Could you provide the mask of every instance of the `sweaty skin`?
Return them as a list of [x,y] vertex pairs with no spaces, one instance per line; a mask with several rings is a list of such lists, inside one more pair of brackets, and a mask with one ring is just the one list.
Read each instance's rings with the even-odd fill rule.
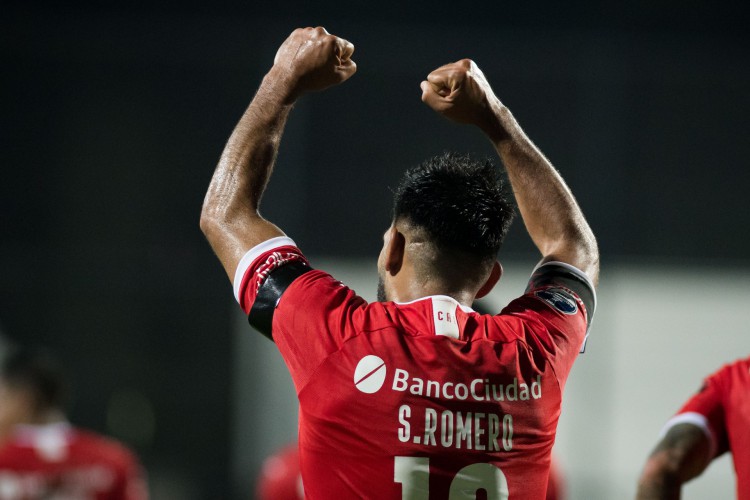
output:
[[[294,102],[305,93],[322,90],[347,80],[357,69],[351,58],[354,48],[352,44],[319,28],[296,29],[279,48],[273,65],[228,141],[208,189],[201,214],[201,227],[232,282],[238,262],[249,249],[264,241],[285,234],[277,227],[259,214],[260,201],[271,174],[286,121]],[[473,61],[464,59],[435,69],[421,84],[423,101],[437,112],[453,121],[475,125],[482,130],[493,144],[507,171],[524,222],[544,261],[562,261],[583,270],[595,284],[598,280],[599,256],[595,238],[572,194],[557,171],[527,137],[509,111],[498,99],[481,71]],[[407,301],[433,294],[449,294],[466,305],[490,289],[500,276],[499,264],[489,271],[485,282],[467,284],[464,290],[439,290],[431,283],[419,284],[405,250],[414,246],[409,234],[396,220],[385,236],[379,264],[385,294],[390,300]]]
[[[280,47],[273,64],[227,143],[206,194],[201,217],[201,227],[234,285],[237,264],[248,251],[264,241],[283,235],[282,231],[259,214],[259,205],[273,168],[286,121],[293,104],[304,94],[337,85],[353,75],[357,67],[351,59],[354,48],[350,43],[319,28],[296,29]],[[496,96],[480,69],[469,58],[437,68],[421,83],[422,100],[438,113],[453,121],[477,126],[493,144],[506,169],[526,226],[544,261],[559,261],[577,267],[596,283],[599,270],[599,254],[594,236],[570,191],[558,173],[524,133],[509,111]],[[433,295],[446,295],[467,306],[491,288],[500,276],[500,266],[478,257],[467,264],[476,276],[454,280],[452,284],[425,278],[412,254],[424,253],[425,239],[406,221],[397,219],[385,233],[378,266],[386,299],[406,302]],[[275,316],[276,332],[268,325],[269,337],[274,337],[287,363],[294,363],[290,370],[298,386],[309,387],[311,368],[297,360],[314,361],[312,369],[320,368],[317,361],[329,359],[327,348],[338,349],[339,336],[328,335],[328,323],[320,325],[311,320],[310,335],[297,335],[295,325],[287,327],[284,321],[293,322],[295,313],[304,318],[333,313],[309,300],[304,285],[328,287],[327,278],[315,279],[325,273],[312,271],[299,278],[299,287],[287,288],[272,296],[268,310],[277,307],[282,293],[286,293],[290,310],[305,302],[308,316],[296,311]],[[561,371],[554,386],[559,391],[578,350],[580,343],[570,344],[570,337],[550,327],[549,334],[558,336],[561,347]],[[575,327],[576,339],[585,335],[585,314],[577,308],[578,316],[561,318],[538,300],[530,299],[546,314],[560,320],[560,328]],[[273,279],[256,272],[247,274],[258,287],[249,287],[247,315],[252,316],[257,297],[251,296],[265,284],[273,284]],[[559,400],[557,395],[541,413],[547,418],[548,437],[553,435]],[[328,465],[325,461],[308,460],[310,474],[325,479]],[[403,482],[391,476],[392,457],[388,457],[388,487]],[[397,310],[396,304],[374,304],[372,310]],[[531,486],[541,496],[546,476]],[[328,394],[331,388],[314,386],[314,395]],[[280,276],[291,264],[275,269],[271,276]],[[433,316],[421,311],[417,317],[435,321]],[[459,311],[451,300],[446,298],[454,312]],[[327,498],[321,485],[318,497]],[[413,307],[428,307],[426,301]],[[536,466],[541,469],[546,464],[540,461]],[[593,293],[587,282],[584,289]]]
[[423,101],[438,113],[455,122],[474,125],[481,129],[493,144],[505,167],[520,211],[528,232],[543,257],[543,261],[562,261],[583,270],[596,285],[598,280],[599,264],[598,250],[595,238],[572,194],[557,171],[525,134],[509,110],[496,96],[479,67],[468,58],[437,68],[421,84]]
[[356,65],[351,58],[354,48],[350,42],[330,34],[323,27],[296,29],[279,48],[272,67],[263,80],[255,96],[228,140],[205,196],[200,226],[232,282],[238,262],[249,249],[264,241],[285,234],[277,227],[259,214],[259,204],[272,171],[288,115],[297,99],[306,93],[321,90],[345,81],[356,72]]

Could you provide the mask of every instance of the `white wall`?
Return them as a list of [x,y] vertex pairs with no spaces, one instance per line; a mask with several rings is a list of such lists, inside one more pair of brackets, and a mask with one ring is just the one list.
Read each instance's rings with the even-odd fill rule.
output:
[[[689,266],[636,266],[604,267],[598,292],[598,307],[586,353],[580,357],[568,381],[555,454],[566,478],[570,499],[633,499],[640,470],[664,423],[700,385],[703,378],[725,363],[750,354],[750,269],[725,269]],[[235,401],[235,483],[247,492],[264,456],[296,436],[296,400],[289,376],[273,344],[253,332],[240,315],[237,332]],[[735,483],[731,460],[727,455],[714,462],[705,474],[685,487],[683,499],[734,498]],[[370,300],[374,299],[376,281],[375,263],[314,259],[313,266],[330,272]],[[534,262],[504,262],[505,275],[496,289],[487,301],[498,308],[522,293]]]

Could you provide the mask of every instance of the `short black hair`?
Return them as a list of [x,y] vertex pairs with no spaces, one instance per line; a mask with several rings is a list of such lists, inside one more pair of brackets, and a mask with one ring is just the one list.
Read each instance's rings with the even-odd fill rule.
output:
[[433,157],[406,171],[395,193],[394,200],[393,221],[406,220],[413,225],[424,230],[432,241],[440,248],[465,253],[483,260],[496,258],[515,214],[514,207],[504,179],[498,169],[490,159],[479,161],[472,159],[470,155],[447,152]]
[[49,353],[39,350],[28,348],[16,348],[4,357],[0,371],[0,378],[10,387],[30,392],[34,399],[37,411],[63,408],[66,401],[67,391],[66,384],[62,369],[58,363]]

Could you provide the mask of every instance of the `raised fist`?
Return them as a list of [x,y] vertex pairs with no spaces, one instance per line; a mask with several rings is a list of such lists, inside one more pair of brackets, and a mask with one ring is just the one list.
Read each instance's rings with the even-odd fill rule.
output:
[[422,99],[426,104],[439,113],[456,122],[472,124],[480,126],[492,116],[494,106],[499,103],[484,75],[477,65],[471,59],[463,59],[456,62],[444,65],[430,73],[425,81],[421,82]]
[[274,60],[274,68],[281,71],[292,87],[292,94],[296,97],[304,93],[321,90],[344,81],[353,75],[356,71],[356,65],[351,58],[355,46],[346,40],[330,34],[322,27],[296,29],[284,42],[278,50]]

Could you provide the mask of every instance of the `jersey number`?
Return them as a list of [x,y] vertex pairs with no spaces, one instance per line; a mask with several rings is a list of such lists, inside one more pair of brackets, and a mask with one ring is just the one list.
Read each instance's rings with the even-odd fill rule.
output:
[[[488,500],[507,500],[509,496],[507,481],[502,471],[494,465],[487,463],[476,463],[464,467],[457,472],[450,485],[449,500],[476,500],[476,493],[480,490],[485,490]],[[394,466],[394,482],[402,484],[402,500],[429,500],[429,457],[410,457],[396,456]]]

